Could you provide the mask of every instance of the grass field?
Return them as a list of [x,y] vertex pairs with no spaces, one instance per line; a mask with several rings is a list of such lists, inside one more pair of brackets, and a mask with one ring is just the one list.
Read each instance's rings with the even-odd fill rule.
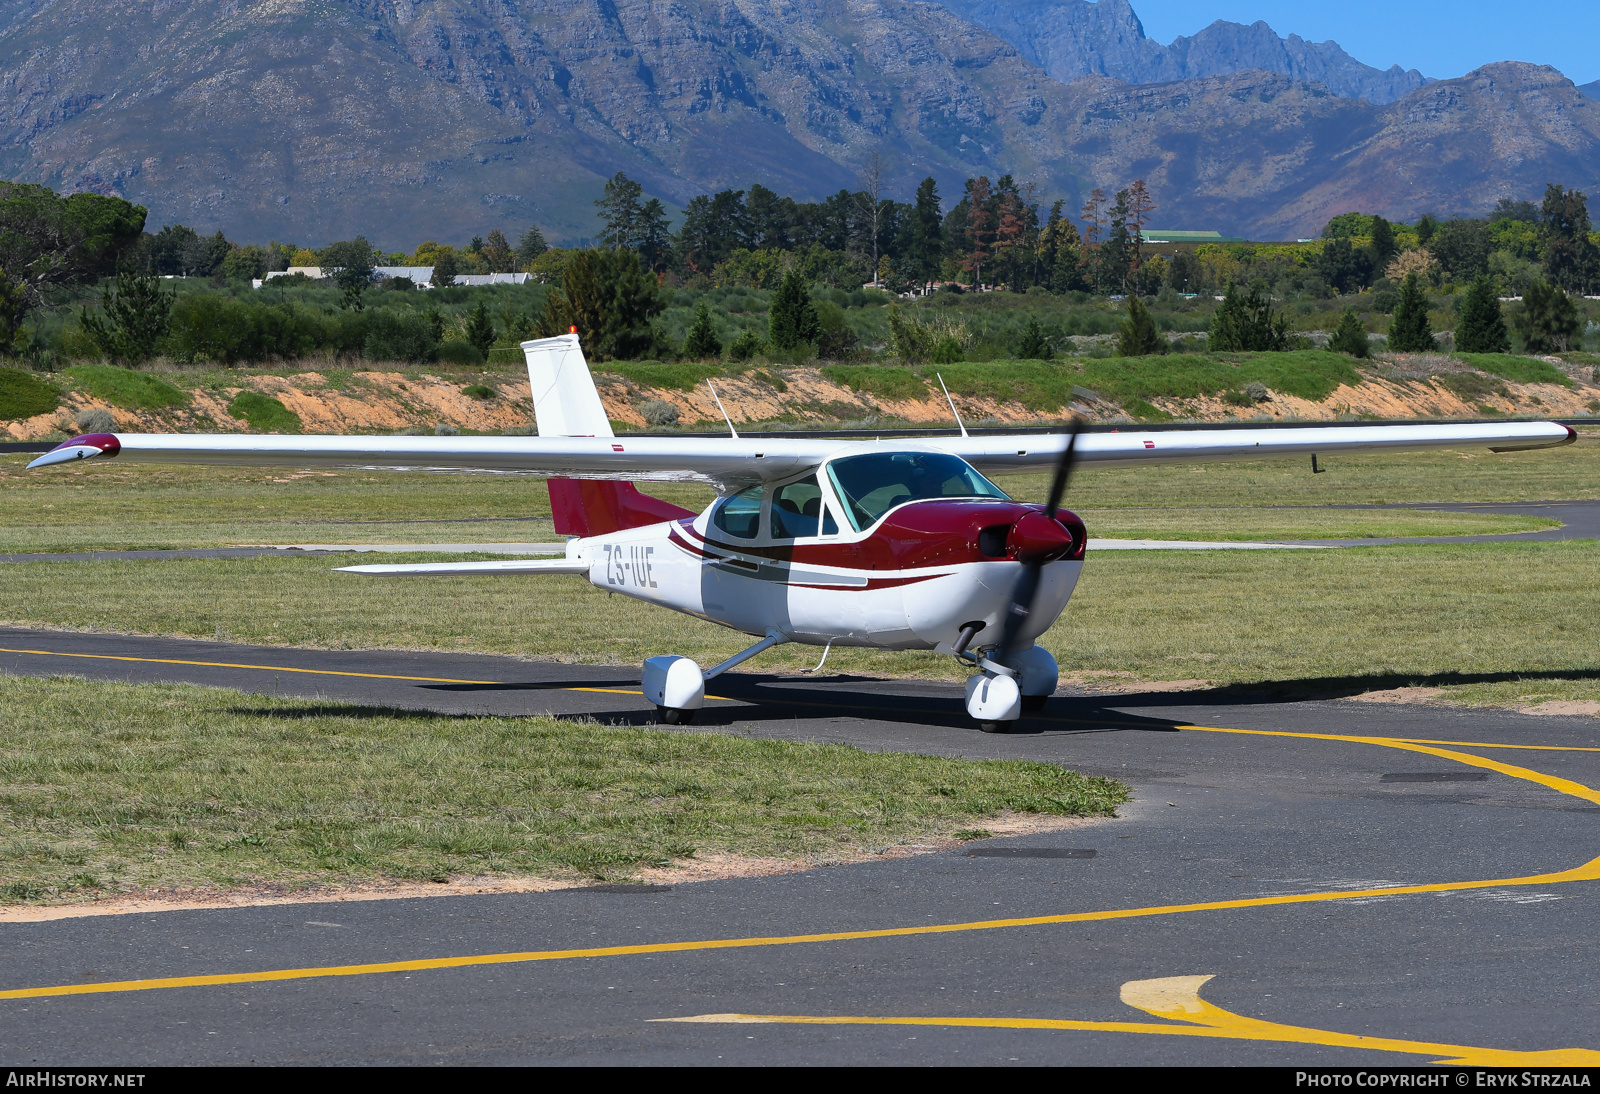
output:
[[970,761],[715,734],[686,734],[549,719],[452,718],[270,699],[207,688],[0,677],[0,816],[1,903],[87,899],[120,891],[270,882],[292,888],[374,877],[442,880],[460,874],[613,878],[713,850],[796,858],[844,857],[973,827],[1002,811],[1109,817],[1128,796],[1124,785],[1042,763]]
[[[1315,691],[1395,686],[1393,678],[1423,683],[1456,675],[1522,674],[1582,698],[1600,693],[1600,542],[1573,541],[1529,544],[1421,545],[1308,552],[1109,552],[1092,556],[1066,613],[1044,639],[1067,675],[1108,674],[1127,680],[1194,679]],[[723,628],[601,592],[580,578],[365,578],[334,572],[326,558],[30,563],[0,567],[2,621],[333,648],[413,648],[480,651],[580,663],[637,664],[653,654],[676,652],[708,665],[733,654],[750,640]],[[834,650],[828,666],[837,671],[957,679],[965,673],[953,660],[929,654]],[[782,645],[750,664],[754,671],[790,671],[816,662],[816,649]]]

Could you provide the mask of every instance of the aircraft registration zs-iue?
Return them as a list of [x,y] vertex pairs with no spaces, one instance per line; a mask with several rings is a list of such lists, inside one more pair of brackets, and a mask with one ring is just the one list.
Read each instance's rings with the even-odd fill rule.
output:
[[[547,476],[556,532],[569,537],[564,558],[341,568],[353,574],[392,576],[582,574],[596,587],[732,627],[760,640],[708,671],[687,657],[666,654],[645,660],[642,691],[666,723],[688,723],[705,702],[705,681],[780,643],[851,646],[890,650],[927,650],[957,656],[972,670],[966,689],[966,709],[985,731],[1004,731],[1026,711],[1039,709],[1058,686],[1057,663],[1036,641],[1061,615],[1079,578],[1087,543],[1084,523],[1059,505],[1075,464],[1146,463],[1469,445],[1505,452],[1569,444],[1576,431],[1553,422],[1183,430],[994,434],[860,441],[763,435],[716,437],[614,436],[575,333],[524,343],[538,430],[537,437],[433,437],[93,434],[73,438],[30,464],[33,468],[104,456],[168,462],[513,472]],[[634,481],[698,481],[715,485],[720,496],[698,515],[637,491]],[[991,482],[985,473],[1055,468],[1047,504],[1020,504]]]

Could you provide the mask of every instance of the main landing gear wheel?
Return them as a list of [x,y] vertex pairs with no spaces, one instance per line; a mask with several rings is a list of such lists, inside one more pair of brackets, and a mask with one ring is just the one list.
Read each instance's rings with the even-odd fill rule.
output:
[[686,725],[692,723],[697,711],[690,709],[681,709],[656,706],[658,718],[662,723],[670,725]]
[[979,727],[982,732],[989,733],[1005,733],[1010,732],[1015,723],[1012,721],[999,721],[997,722],[980,722]]

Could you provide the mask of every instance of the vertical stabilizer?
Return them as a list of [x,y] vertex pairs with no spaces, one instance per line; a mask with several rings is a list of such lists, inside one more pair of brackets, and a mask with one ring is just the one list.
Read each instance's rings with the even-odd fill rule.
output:
[[[614,434],[584,357],[576,333],[521,343],[526,357],[539,436],[610,437]],[[639,492],[631,483],[550,478],[548,483],[555,529],[559,535],[592,536],[693,516],[692,512]]]
[[578,335],[576,333],[521,343],[526,357],[539,436],[612,437],[613,432],[583,354]]

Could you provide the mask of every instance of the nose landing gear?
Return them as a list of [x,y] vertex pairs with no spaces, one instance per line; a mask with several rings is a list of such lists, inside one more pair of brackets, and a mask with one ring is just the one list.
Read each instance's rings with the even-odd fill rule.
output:
[[1037,646],[1032,646],[1000,661],[988,657],[968,655],[963,657],[984,671],[968,678],[966,686],[966,704],[968,712],[984,733],[1008,732],[1023,713],[1041,710],[1057,685],[1059,676],[1057,663],[1051,654]]

